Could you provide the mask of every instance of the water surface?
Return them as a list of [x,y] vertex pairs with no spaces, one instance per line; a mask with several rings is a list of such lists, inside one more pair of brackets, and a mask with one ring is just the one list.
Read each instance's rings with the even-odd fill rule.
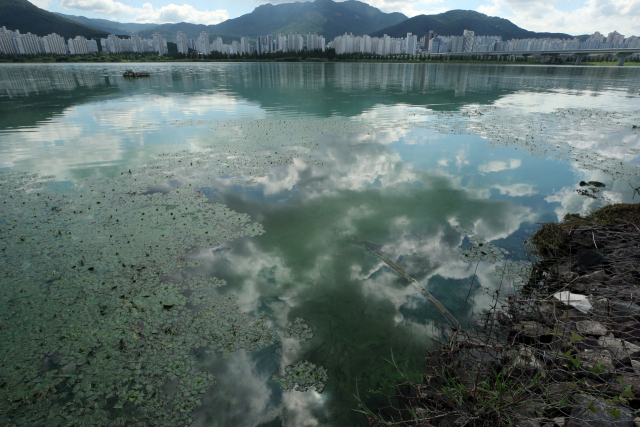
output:
[[[213,302],[234,295],[239,312],[252,318],[269,314],[267,324],[278,338],[250,349],[240,343],[235,351],[206,354],[201,346],[187,351],[192,371],[214,374],[215,380],[190,412],[192,425],[245,426],[366,426],[365,418],[354,411],[356,390],[371,407],[383,405],[400,375],[386,360],[392,356],[416,382],[425,368],[423,357],[444,320],[433,306],[360,244],[369,241],[424,285],[464,324],[491,303],[490,292],[503,286],[492,263],[469,264],[456,259],[451,252],[468,244],[458,225],[509,251],[507,262],[523,259],[522,241],[542,222],[559,220],[568,212],[582,212],[606,202],[630,202],[637,183],[640,113],[640,71],[632,68],[499,66],[423,64],[146,64],[150,79],[124,79],[121,65],[0,65],[0,169],[40,173],[56,183],[45,190],[80,200],[78,194],[107,189],[113,180],[124,190],[129,175],[134,188],[164,195],[191,183],[210,202],[236,213],[248,224],[259,223],[262,229],[223,235],[214,246],[187,245],[174,255],[194,263],[167,272],[175,281],[199,276],[224,280],[224,284],[197,289]],[[33,280],[29,267],[3,254],[9,266],[17,266],[0,281],[3,308],[12,310],[2,319],[8,325],[29,311],[29,300],[18,300],[13,287],[22,284],[32,298],[45,298],[53,292],[50,278]],[[270,377],[284,374],[284,367],[306,360],[328,371],[325,391],[285,391]],[[115,266],[104,261],[87,282],[57,279],[56,286],[101,291],[93,282],[113,278]],[[299,317],[314,330],[313,338],[305,342],[283,336],[287,325]],[[32,228],[20,250],[22,254],[37,253],[39,232]],[[75,246],[52,247],[51,258],[58,252],[101,251],[94,243],[86,251],[77,241]],[[578,193],[580,180],[605,182],[604,190]],[[100,227],[95,215],[73,224],[85,233]],[[16,209],[3,211],[2,229],[15,222]],[[167,243],[136,223],[142,238]],[[168,380],[161,384],[169,394],[181,387]],[[61,258],[44,264],[72,268]],[[61,368],[54,363],[31,376]],[[9,367],[9,351],[4,354],[2,369]],[[4,340],[16,331],[3,326]],[[131,202],[122,202],[122,209],[134,211]],[[21,343],[38,345],[26,335]],[[469,303],[465,303],[475,271]]]

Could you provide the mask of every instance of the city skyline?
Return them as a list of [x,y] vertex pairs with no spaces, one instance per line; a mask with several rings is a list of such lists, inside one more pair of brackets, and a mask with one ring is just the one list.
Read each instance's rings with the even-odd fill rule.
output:
[[[593,0],[548,1],[544,6],[528,2],[520,2],[513,0],[485,0],[481,1],[459,0],[452,0],[445,3],[441,0],[426,0],[422,2],[410,2],[403,0],[370,0],[366,3],[388,13],[393,12],[400,12],[410,17],[422,14],[433,14],[455,9],[473,10],[511,20],[515,24],[533,31],[562,32],[575,35],[592,33],[596,30],[606,34],[613,30],[640,36],[640,0],[630,0],[623,2],[608,0],[597,1]],[[190,0],[189,4],[177,5],[168,0],[157,0],[152,4],[143,0],[31,0],[32,3],[49,11],[86,16],[90,18],[102,18],[111,19],[121,22],[151,22],[160,24],[182,22],[211,25],[249,13],[256,7],[256,0],[241,0],[231,3],[218,0],[209,1],[199,0]],[[287,3],[289,1],[275,0],[273,4]],[[269,2],[257,0],[261,5]]]
[[[606,36],[597,31],[585,40],[552,38],[503,40],[501,36],[475,35],[474,31],[465,30],[462,36],[439,35],[433,31],[427,32],[422,38],[407,31],[406,38],[394,38],[385,34],[381,37],[362,36],[345,33],[327,42],[322,35],[307,32],[306,36],[296,33],[259,36],[252,40],[245,36],[226,45],[220,36],[212,40],[205,30],[195,39],[189,39],[184,32],[178,30],[176,40],[176,51],[181,54],[197,54],[207,56],[214,52],[229,55],[260,55],[271,52],[299,52],[305,50],[317,50],[334,49],[336,54],[358,53],[385,56],[404,55],[415,56],[432,54],[455,53],[524,52],[555,51],[640,48],[640,38],[635,36],[626,37],[614,30]],[[66,40],[55,33],[40,37],[29,32],[22,35],[18,29],[12,31],[3,26],[0,30],[0,53],[24,55],[52,54],[71,55],[98,54],[139,53],[156,52],[160,57],[169,53],[168,42],[161,34],[156,32],[151,39],[145,39],[136,34],[124,39],[112,34],[100,40],[100,48],[95,40],[79,36]]]

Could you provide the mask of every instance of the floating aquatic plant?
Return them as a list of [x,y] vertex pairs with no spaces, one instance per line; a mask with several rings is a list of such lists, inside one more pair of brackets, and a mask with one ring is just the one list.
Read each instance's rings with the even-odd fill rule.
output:
[[207,200],[193,186],[183,185],[164,192],[148,192],[149,183],[162,182],[165,171],[153,168],[126,172],[118,180],[80,181],[71,192],[61,193],[40,176],[10,171],[0,173],[0,188],[5,196],[0,206],[0,257],[3,267],[0,280],[0,340],[3,344],[0,354],[0,422],[4,425],[118,425],[125,424],[170,426],[190,424],[192,410],[201,403],[201,396],[215,382],[212,373],[196,370],[194,350],[201,349],[208,353],[230,353],[240,350],[252,351],[273,343],[278,337],[265,316],[252,317],[240,311],[234,294],[214,298],[213,288],[226,284],[219,279],[194,276],[178,281],[171,280],[172,274],[196,263],[185,261],[185,255],[193,247],[215,247],[230,240],[264,233],[260,224],[251,222],[249,216]]
[[[631,163],[640,152],[635,143],[634,130],[631,125],[639,119],[640,111],[611,112],[598,109],[562,108],[546,113],[535,112],[517,113],[510,107],[472,105],[456,112],[411,108],[407,110],[410,121],[414,126],[432,129],[442,133],[452,134],[469,134],[481,136],[487,140],[487,145],[497,147],[508,147],[523,151],[532,156],[552,157],[574,162],[575,166],[583,170],[599,170],[617,180],[630,180],[639,174],[637,168]],[[605,153],[609,146],[616,146],[615,152],[610,156]],[[628,161],[621,161],[619,154],[624,154]]]
[[284,337],[286,338],[290,338],[294,337],[298,338],[299,342],[303,343],[313,338],[314,334],[313,330],[306,324],[302,318],[297,318],[292,322],[287,322]]
[[460,227],[455,226],[457,227],[454,227],[460,234],[465,235],[470,245],[468,248],[464,249],[460,247],[455,248],[452,252],[454,257],[462,261],[466,262],[487,261],[485,262],[495,263],[502,259],[509,252],[504,249],[487,242],[485,238]]
[[293,365],[289,365],[284,368],[285,373],[283,377],[279,377],[275,375],[271,378],[279,383],[284,390],[294,390],[304,392],[313,387],[317,393],[321,393],[324,389],[325,383],[328,379],[327,371],[323,367],[315,365],[307,361],[302,361]]

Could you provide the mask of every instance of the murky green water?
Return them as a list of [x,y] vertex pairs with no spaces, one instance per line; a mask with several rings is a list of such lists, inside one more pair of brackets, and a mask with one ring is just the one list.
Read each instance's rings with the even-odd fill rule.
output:
[[[3,425],[102,425],[124,419],[151,425],[245,426],[344,426],[367,425],[356,411],[355,388],[370,406],[383,404],[399,374],[384,358],[394,357],[415,381],[423,371],[425,351],[443,319],[419,292],[361,245],[362,240],[374,245],[430,291],[463,323],[490,304],[489,293],[502,285],[493,264],[480,262],[468,305],[465,301],[476,266],[456,259],[451,252],[469,243],[455,228],[459,225],[509,251],[508,262],[523,257],[522,240],[539,224],[606,203],[630,201],[639,182],[640,126],[640,70],[629,68],[520,67],[396,64],[156,64],[143,67],[153,76],[134,80],[121,77],[126,65],[0,65],[0,179],[3,203],[0,212],[0,320],[0,419]],[[328,375],[321,395],[311,380],[307,391],[285,390],[272,377],[283,377],[290,366],[306,367],[316,380]],[[599,193],[577,183],[594,180],[607,184]],[[292,335],[288,329],[299,317],[307,327]]]

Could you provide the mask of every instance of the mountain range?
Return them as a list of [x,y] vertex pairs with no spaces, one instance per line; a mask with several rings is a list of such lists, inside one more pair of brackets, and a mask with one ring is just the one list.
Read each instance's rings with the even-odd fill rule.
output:
[[446,35],[461,36],[465,29],[474,31],[476,36],[491,35],[501,36],[503,40],[531,38],[571,38],[570,34],[560,33],[554,33],[532,32],[519,27],[506,19],[488,16],[479,12],[468,10],[453,10],[435,15],[419,15],[408,19],[398,24],[368,34],[373,37],[379,37],[386,34],[392,37],[406,37],[407,32],[412,32],[420,37],[430,30],[432,30],[440,35]]
[[109,34],[105,31],[71,21],[55,14],[39,8],[26,0],[0,0],[0,27],[5,26],[10,30],[18,30],[22,33],[30,32],[39,36],[43,36],[54,32],[66,38],[74,37],[80,35],[90,38],[96,38],[105,37]]
[[285,3],[276,5],[266,4],[257,7],[252,12],[233,19],[229,19],[219,24],[206,26],[186,23],[170,24],[165,24],[139,32],[141,37],[147,37],[158,31],[171,41],[175,40],[177,31],[184,31],[189,38],[196,38],[202,30],[210,33],[243,36],[254,38],[260,35],[275,34],[286,34],[291,31],[304,34],[311,32],[324,36],[328,41],[345,32],[352,32],[356,34],[366,34],[387,27],[398,24],[408,18],[402,13],[385,13],[365,3],[355,0],[349,0],[342,2],[337,2],[330,0],[316,0],[312,2],[305,2]]
[[127,35],[136,34],[145,29],[158,26],[158,24],[152,23],[123,23],[102,19],[89,18],[82,16],[69,15],[55,12],[55,14],[71,21],[73,21],[83,25],[95,28],[106,32],[110,34],[123,35]]
[[505,40],[515,38],[572,37],[563,33],[536,33],[519,27],[508,20],[468,10],[454,10],[434,15],[421,15],[410,18],[400,13],[387,13],[358,0],[338,2],[331,0],[260,5],[250,13],[212,25],[203,25],[187,23],[157,24],[122,23],[103,19],[93,19],[80,16],[51,13],[37,7],[26,0],[0,0],[0,25],[12,30],[17,29],[24,33],[29,31],[42,36],[55,32],[66,38],[82,35],[88,38],[101,38],[108,34],[127,35],[136,33],[145,38],[149,38],[158,31],[169,41],[175,41],[177,31],[185,32],[188,38],[195,38],[204,30],[212,37],[221,36],[225,43],[243,36],[254,38],[261,35],[295,32],[303,34],[311,32],[324,36],[327,42],[340,34],[349,33],[360,35],[380,36],[384,34],[394,37],[404,37],[408,31],[421,37],[431,29],[441,35],[462,35],[464,29],[471,30],[477,35],[499,35]]

